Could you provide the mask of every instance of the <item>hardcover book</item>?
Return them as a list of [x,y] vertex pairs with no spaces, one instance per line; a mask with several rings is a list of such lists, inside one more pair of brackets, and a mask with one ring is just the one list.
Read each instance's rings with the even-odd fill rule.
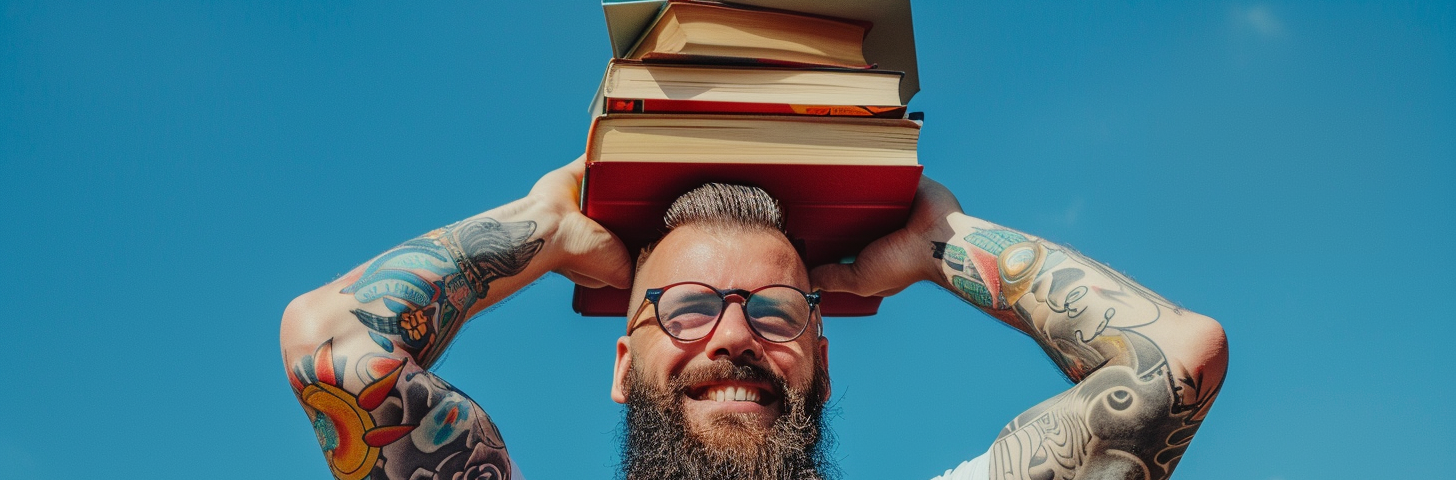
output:
[[590,112],[593,117],[606,113],[723,113],[867,116],[885,118],[903,118],[905,109],[899,102],[899,86],[903,73],[880,70],[809,69],[650,63],[627,60],[613,60],[608,66]]
[[606,113],[724,113],[778,115],[835,116],[889,118],[904,118],[906,111],[905,106],[816,105],[706,101],[658,99],[634,99],[604,98]]
[[[783,207],[787,232],[809,266],[849,260],[866,244],[903,226],[913,200],[922,169],[915,154],[920,124],[911,120],[815,117],[674,115],[610,115],[596,119],[590,137],[582,199],[584,213],[618,235],[633,255],[662,234],[662,216],[674,198],[706,182],[723,182],[759,186],[778,199]],[[612,288],[593,289],[577,286],[572,307],[588,316],[626,316],[630,293]],[[821,312],[827,316],[865,316],[876,312],[881,299],[842,294],[825,294]]]
[[669,2],[627,55],[629,59],[655,60],[700,63],[739,63],[802,66],[830,66],[848,68],[870,68],[863,57],[863,39],[870,25],[854,21],[775,10],[732,6],[715,2],[678,0]]
[[[871,25],[863,40],[862,55],[865,63],[876,65],[877,69],[904,72],[904,79],[900,84],[900,105],[906,105],[919,89],[918,74],[910,0],[869,0],[847,1],[797,0],[740,0],[732,3],[739,5],[796,12],[861,22]],[[626,58],[633,48],[669,2],[665,0],[604,0],[602,4],[615,59]]]

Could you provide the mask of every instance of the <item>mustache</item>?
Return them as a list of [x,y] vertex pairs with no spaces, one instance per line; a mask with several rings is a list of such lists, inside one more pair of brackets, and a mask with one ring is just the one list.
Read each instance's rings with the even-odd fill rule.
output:
[[777,393],[787,392],[787,381],[770,370],[754,364],[736,364],[727,359],[718,359],[709,364],[688,368],[676,375],[670,380],[669,389],[679,395],[686,394],[693,386],[708,382],[721,381],[762,382],[771,384]]

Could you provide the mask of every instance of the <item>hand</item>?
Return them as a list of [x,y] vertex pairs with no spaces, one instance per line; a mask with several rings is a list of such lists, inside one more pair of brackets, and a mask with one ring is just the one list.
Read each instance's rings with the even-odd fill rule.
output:
[[959,202],[947,188],[922,175],[909,218],[905,227],[871,243],[862,250],[853,264],[834,264],[817,267],[810,272],[810,280],[815,287],[826,291],[847,292],[862,296],[888,296],[899,292],[915,282],[926,280],[941,282],[941,276],[937,262],[932,255],[932,242],[945,242],[953,233],[947,218],[962,211]]
[[581,185],[585,170],[585,161],[583,156],[562,167],[547,173],[533,187],[527,197],[546,204],[560,220],[548,244],[553,256],[553,271],[583,286],[597,288],[608,285],[619,288],[630,288],[633,265],[624,245],[614,234],[581,213],[579,199]]

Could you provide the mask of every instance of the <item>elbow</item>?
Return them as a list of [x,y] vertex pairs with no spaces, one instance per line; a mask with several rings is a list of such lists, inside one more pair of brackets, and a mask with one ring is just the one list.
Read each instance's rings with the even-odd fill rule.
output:
[[293,299],[285,308],[281,319],[279,337],[284,370],[291,387],[296,396],[303,391],[309,379],[310,361],[300,361],[315,353],[322,345],[329,344],[334,332],[331,332],[328,311],[328,297],[319,291],[313,291]]
[[1206,376],[1221,379],[1226,371],[1229,359],[1229,347],[1226,333],[1222,325],[1215,319],[1200,314],[1191,314],[1185,327],[1185,345],[1182,361],[1190,370],[1202,372]]
[[327,298],[318,291],[313,291],[302,295],[294,299],[285,307],[280,324],[280,345],[285,358],[290,358],[295,352],[310,352],[319,345],[334,337],[336,333],[327,313],[329,309]]

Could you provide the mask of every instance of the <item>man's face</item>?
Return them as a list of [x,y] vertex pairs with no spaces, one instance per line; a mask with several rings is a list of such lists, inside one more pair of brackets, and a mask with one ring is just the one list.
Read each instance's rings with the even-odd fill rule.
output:
[[[828,397],[827,362],[827,339],[820,337],[817,315],[803,335],[790,342],[773,343],[755,334],[747,322],[741,304],[730,304],[711,333],[697,341],[685,342],[674,339],[657,326],[652,307],[640,309],[644,290],[686,281],[704,282],[719,289],[753,289],[770,284],[790,285],[809,291],[806,269],[790,242],[777,232],[725,230],[686,225],[675,230],[659,242],[635,280],[631,310],[639,314],[629,320],[629,335],[619,339],[612,397],[620,403],[628,403],[630,395],[652,396],[674,415],[680,415],[688,434],[708,448],[756,448],[756,443],[769,442],[776,428],[783,429],[781,418],[787,414],[801,415],[806,392],[814,393],[810,402],[821,402]],[[736,389],[744,389],[753,400],[730,400]],[[642,398],[632,398],[632,406],[646,405]],[[813,405],[810,410],[817,413],[822,405]],[[647,386],[650,392],[637,392]]]

